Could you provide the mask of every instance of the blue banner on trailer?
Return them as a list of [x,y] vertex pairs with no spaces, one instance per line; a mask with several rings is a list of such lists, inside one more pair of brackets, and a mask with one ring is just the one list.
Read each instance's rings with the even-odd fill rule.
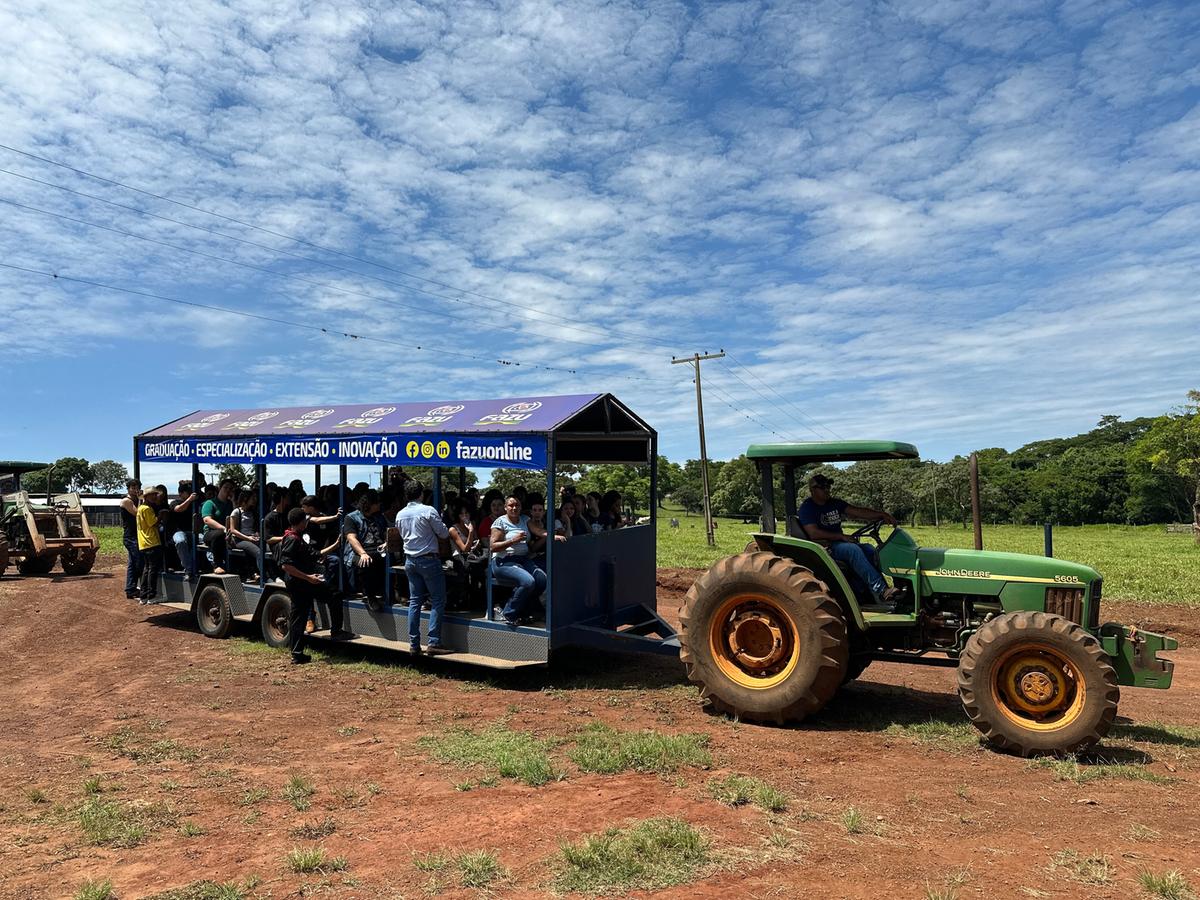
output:
[[415,465],[449,467],[498,467],[539,470],[547,466],[547,443],[545,437],[524,435],[500,436],[424,433],[418,436],[398,435],[356,435],[314,437],[276,436],[211,438],[201,437],[142,438],[138,440],[138,459],[142,462],[180,463],[249,464]]

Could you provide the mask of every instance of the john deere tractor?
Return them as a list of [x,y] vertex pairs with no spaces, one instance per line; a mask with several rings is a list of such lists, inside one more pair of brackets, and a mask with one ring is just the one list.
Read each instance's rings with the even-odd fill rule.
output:
[[[1093,568],[1057,559],[1011,553],[919,547],[908,533],[896,526],[884,538],[880,522],[865,524],[849,537],[876,544],[881,571],[898,589],[884,606],[831,557],[826,545],[808,538],[795,517],[795,469],[823,463],[918,458],[915,446],[878,440],[754,445],[746,453],[759,467],[764,500],[762,527],[744,553],[717,561],[689,590],[681,610],[681,655],[691,678],[716,708],[750,721],[796,722],[819,711],[843,686],[876,660],[956,666],[958,690],[966,715],[994,746],[1023,755],[1081,750],[1103,738],[1115,718],[1121,686],[1169,688],[1174,664],[1157,656],[1178,646],[1171,638],[1099,619],[1103,578]],[[775,534],[773,479],[775,465],[783,466],[786,533]]]
[[94,565],[99,543],[90,528],[79,496],[76,492],[49,496],[40,504],[21,488],[20,477],[31,471],[48,468],[50,464],[27,462],[0,462],[0,574],[14,561],[21,575],[48,574],[59,559],[64,573],[70,575],[86,575]]

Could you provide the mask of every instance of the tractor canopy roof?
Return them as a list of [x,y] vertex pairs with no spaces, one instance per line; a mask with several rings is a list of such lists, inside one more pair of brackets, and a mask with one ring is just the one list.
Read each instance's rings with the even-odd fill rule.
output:
[[855,440],[814,442],[756,444],[750,445],[746,454],[747,458],[786,464],[793,463],[851,462],[855,461],[889,459],[916,459],[920,456],[914,445],[891,441]]
[[0,475],[19,475],[48,468],[53,464],[49,463],[24,461],[6,461],[0,460]]

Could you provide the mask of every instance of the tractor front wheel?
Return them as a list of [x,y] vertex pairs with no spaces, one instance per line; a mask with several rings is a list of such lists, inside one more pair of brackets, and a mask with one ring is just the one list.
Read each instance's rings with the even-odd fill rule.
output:
[[1041,753],[1070,752],[1086,748],[1105,737],[1115,717],[1120,694],[1116,674],[1098,640],[1079,625],[1063,617],[1040,612],[1018,612],[1000,616],[985,624],[971,637],[961,657],[958,672],[959,694],[968,717],[994,746],[1025,756]]
[[96,557],[96,551],[89,547],[82,548],[68,547],[63,550],[60,555],[61,566],[64,574],[72,576],[86,575],[92,570]]
[[846,628],[838,603],[811,571],[770,552],[758,551],[721,559],[692,585],[680,610],[680,655],[690,680],[699,684],[701,695],[719,710],[746,720],[782,723],[799,721],[821,709],[836,694],[846,670],[848,646]]

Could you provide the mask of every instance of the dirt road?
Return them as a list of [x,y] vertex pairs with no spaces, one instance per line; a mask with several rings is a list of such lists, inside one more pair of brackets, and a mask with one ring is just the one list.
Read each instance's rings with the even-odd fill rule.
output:
[[[581,655],[549,671],[504,675],[345,649],[301,668],[248,636],[218,642],[201,637],[186,614],[140,607],[123,599],[119,568],[112,559],[90,578],[5,578],[0,592],[0,898],[71,897],[86,878],[109,879],[120,898],[142,897],[203,879],[249,883],[251,896],[421,897],[481,894],[414,865],[424,855],[494,850],[508,875],[492,885],[491,896],[530,897],[551,894],[560,842],[653,815],[674,815],[706,830],[715,860],[692,881],[655,897],[1138,897],[1138,873],[1176,870],[1200,885],[1200,634],[1185,612],[1107,607],[1104,616],[1167,625],[1190,646],[1176,653],[1176,685],[1168,692],[1126,690],[1119,725],[1101,753],[1109,763],[1032,763],[981,749],[964,722],[953,688],[954,670],[875,664],[816,720],[794,729],[741,725],[704,712],[677,662]],[[433,760],[418,740],[459,727],[477,729],[495,723],[567,743],[586,723],[710,736],[711,768],[686,767],[673,774],[582,774],[556,749],[554,759],[565,777],[535,788],[510,779],[474,787],[485,773],[463,771]],[[708,781],[732,773],[756,776],[790,795],[783,813],[722,805],[709,797]],[[116,808],[134,812],[146,830],[130,849],[88,842],[83,820]],[[303,875],[289,872],[283,857],[293,848],[319,845],[348,864],[343,871]],[[660,605],[672,613],[694,572],[660,572]],[[302,775],[314,792],[291,803],[286,787],[292,775]]]

